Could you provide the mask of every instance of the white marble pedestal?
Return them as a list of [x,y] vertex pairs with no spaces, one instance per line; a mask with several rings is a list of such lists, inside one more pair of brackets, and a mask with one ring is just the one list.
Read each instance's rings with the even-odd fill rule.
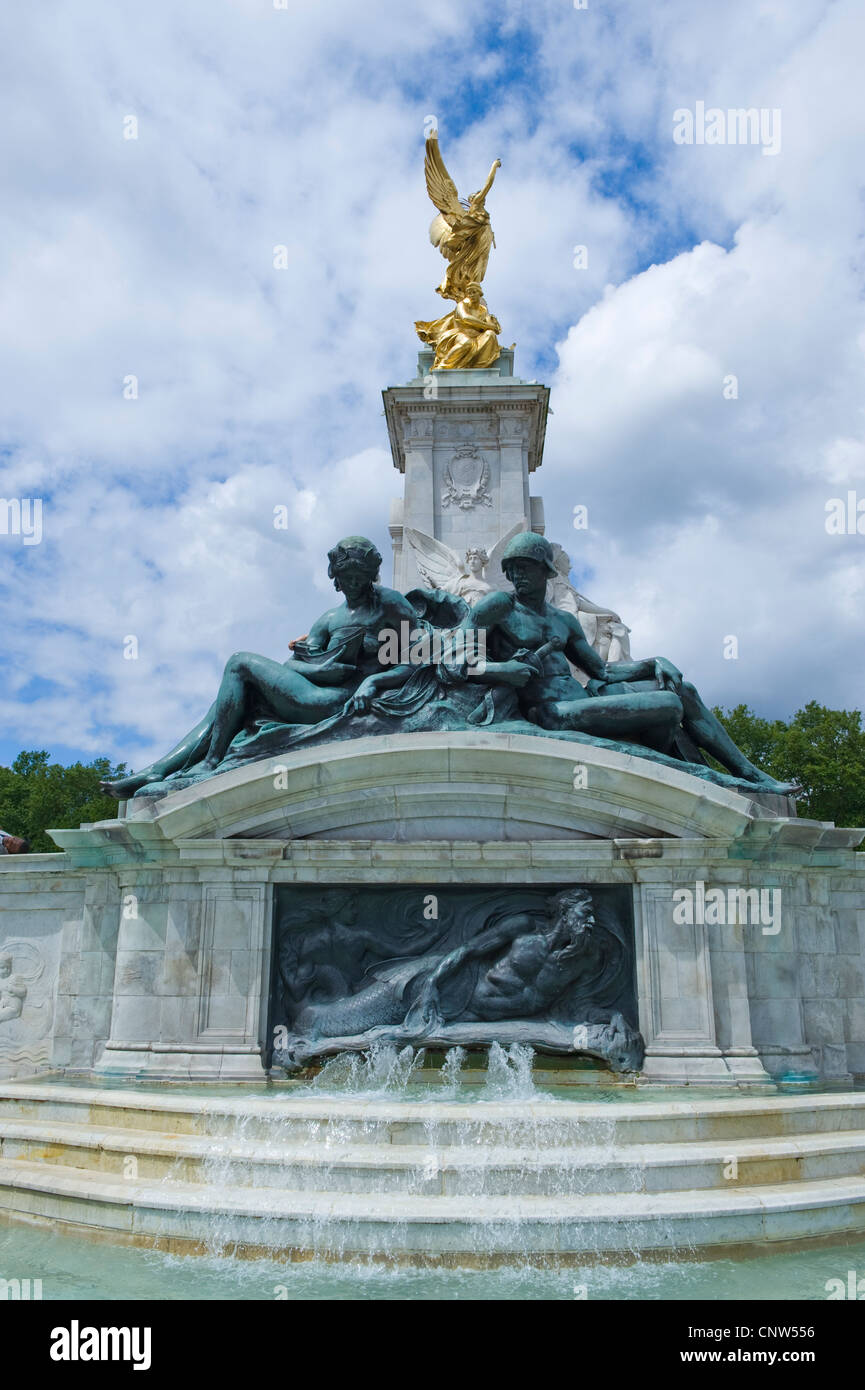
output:
[[443,542],[462,558],[468,546],[484,546],[488,551],[517,524],[541,533],[545,532],[542,499],[530,496],[530,476],[542,463],[549,395],[548,387],[513,376],[513,352],[505,349],[493,368],[432,372],[432,352],[420,352],[417,378],[403,386],[386,388],[383,397],[394,466],[404,475],[404,497],[393,502],[390,524],[394,556],[393,587],[405,592],[422,583],[409,545],[404,544],[404,530],[411,527]]
[[[41,998],[51,1006],[30,1018],[41,1049],[36,1063],[28,1058],[26,1014],[7,1074],[24,1075],[45,1067],[131,1076],[242,1079],[263,1077],[274,891],[276,884],[626,884],[632,889],[640,1028],[647,1045],[643,1083],[764,1085],[769,1075],[817,1076],[844,1085],[865,1073],[865,856],[854,851],[863,832],[771,815],[754,800],[646,760],[587,745],[579,747],[585,785],[574,789],[574,748],[552,740],[482,731],[369,738],[281,756],[287,779],[264,760],[159,800],[134,799],[125,819],[54,832],[65,853],[0,859],[0,942],[32,942],[44,961]],[[780,890],[778,922],[679,922],[675,893],[700,885],[730,890]]]

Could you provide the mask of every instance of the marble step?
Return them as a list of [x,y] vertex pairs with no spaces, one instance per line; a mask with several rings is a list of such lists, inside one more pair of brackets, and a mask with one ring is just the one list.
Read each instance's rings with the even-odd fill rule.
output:
[[447,1147],[353,1142],[329,1145],[156,1133],[152,1131],[11,1118],[0,1112],[0,1158],[126,1176],[131,1170],[136,1178],[331,1192],[407,1192],[426,1195],[546,1195],[675,1191],[748,1186],[865,1175],[865,1130],[749,1140],[605,1146],[580,1144],[567,1147],[463,1146]]
[[113,1237],[179,1251],[342,1257],[355,1253],[393,1258],[458,1258],[479,1262],[513,1256],[575,1257],[620,1252],[758,1248],[768,1242],[851,1236],[865,1231],[865,1177],[852,1177],[708,1191],[546,1196],[444,1195],[297,1192],[284,1189],[235,1188],[179,1182],[130,1181],[102,1172],[62,1169],[42,1163],[0,1160],[0,1210],[18,1218],[110,1232]]
[[350,1142],[456,1147],[470,1143],[528,1148],[596,1144],[605,1146],[663,1142],[720,1141],[831,1133],[865,1129],[865,1092],[733,1097],[720,1099],[615,1101],[607,1102],[540,1099],[504,1101],[378,1100],[346,1097],[313,1099],[298,1093],[251,1097],[162,1094],[152,1091],[125,1091],[47,1083],[12,1082],[0,1085],[0,1118],[16,1118],[184,1134],[269,1139],[280,1142],[329,1145]]

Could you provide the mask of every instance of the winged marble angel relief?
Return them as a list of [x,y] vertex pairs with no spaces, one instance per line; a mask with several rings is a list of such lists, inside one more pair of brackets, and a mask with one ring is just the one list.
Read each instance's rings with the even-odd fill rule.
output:
[[431,587],[462,598],[471,608],[489,591],[507,588],[507,582],[501,568],[501,557],[509,541],[526,528],[523,522],[514,526],[488,553],[483,547],[471,547],[466,550],[464,561],[446,544],[414,528],[406,528],[405,535],[410,544],[418,572],[425,583]]
[[488,311],[481,289],[491,250],[495,243],[485,199],[491,188],[501,161],[495,160],[483,187],[462,201],[441,157],[437,132],[433,130],[426,141],[425,176],[428,195],[438,211],[430,226],[430,240],[449,263],[436,293],[455,302],[455,309],[437,320],[415,322],[418,337],[436,350],[433,369],[475,368],[491,366],[501,354],[497,334],[501,331],[499,321]]
[[[501,557],[510,540],[526,528],[524,523],[518,523],[488,552],[480,546],[466,549],[464,562],[449,546],[419,530],[406,528],[405,535],[411,547],[418,573],[431,588],[455,595],[471,607],[492,590],[508,590],[508,582],[501,568]],[[570,558],[560,545],[552,545],[557,575],[548,582],[547,601],[554,606],[573,613],[578,619],[589,643],[605,661],[630,661],[629,629],[612,609],[598,605],[577,591],[569,582]],[[573,675],[584,685],[589,677],[572,666]]]

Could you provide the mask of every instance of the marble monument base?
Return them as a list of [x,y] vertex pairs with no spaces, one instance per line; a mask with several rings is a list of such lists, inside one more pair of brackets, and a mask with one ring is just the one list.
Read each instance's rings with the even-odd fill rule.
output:
[[262,1080],[269,1057],[275,899],[290,900],[293,890],[431,885],[522,890],[575,886],[624,892],[631,903],[635,1012],[646,1050],[638,1081],[656,1085],[765,1086],[773,1077],[847,1085],[865,1076],[865,856],[855,851],[863,832],[779,816],[755,799],[646,760],[589,745],[579,747],[581,776],[575,777],[574,749],[550,740],[482,731],[371,738],[283,755],[278,767],[266,759],[157,800],[135,797],[124,818],[54,832],[60,853],[0,858],[0,953],[9,953],[25,992],[19,1015],[0,1021],[0,1078],[46,1071],[189,1080]]

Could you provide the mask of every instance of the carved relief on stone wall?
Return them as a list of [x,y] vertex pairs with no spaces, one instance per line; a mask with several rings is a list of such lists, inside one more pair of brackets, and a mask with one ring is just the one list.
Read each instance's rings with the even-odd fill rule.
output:
[[436,428],[436,438],[441,441],[458,441],[462,443],[469,443],[481,438],[493,439],[495,435],[492,419],[486,415],[477,415],[468,420],[438,418]]
[[434,420],[432,416],[424,414],[416,416],[408,417],[404,420],[403,429],[404,440],[408,443],[415,442],[432,441],[434,429]]
[[492,506],[492,497],[489,489],[490,469],[483,455],[475,445],[463,445],[456,449],[444,471],[442,494],[442,506],[455,505],[464,511],[479,505]]
[[19,938],[11,938],[0,944],[0,1066],[24,1062],[36,1064],[50,1059],[50,1037],[53,1021],[53,982],[47,978],[45,959],[41,950],[34,942]]
[[366,1049],[376,1041],[430,1047],[524,1043],[552,1053],[582,1053],[595,1056],[617,1071],[634,1070],[642,1064],[643,1042],[637,1030],[632,908],[627,888],[542,887],[359,887],[327,891],[293,885],[277,889],[270,1036],[275,1037],[274,1063],[295,1071],[321,1055]]
[[509,442],[521,441],[525,439],[527,427],[525,418],[521,415],[503,414],[499,418],[499,430],[500,438]]

